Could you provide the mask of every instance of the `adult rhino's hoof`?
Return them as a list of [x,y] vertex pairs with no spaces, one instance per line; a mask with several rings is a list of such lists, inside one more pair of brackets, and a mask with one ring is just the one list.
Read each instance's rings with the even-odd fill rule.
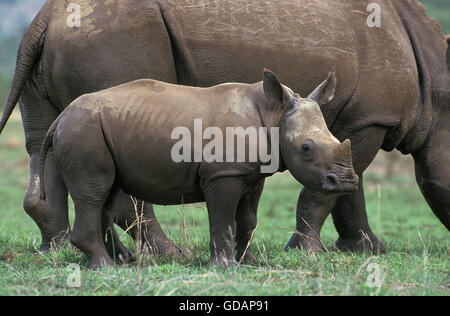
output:
[[114,260],[118,263],[121,263],[125,265],[131,263],[135,262],[137,258],[135,253],[125,248],[124,250],[119,253],[116,254],[116,259]]
[[107,267],[111,267],[115,266],[115,264],[113,260],[109,257],[107,258],[98,258],[91,260],[91,265],[90,263],[89,269],[92,270],[102,269]]
[[164,254],[166,257],[171,258],[175,260],[181,260],[187,258],[191,258],[192,256],[189,250],[186,249],[175,245],[172,245],[169,250],[167,250]]
[[171,242],[167,242],[163,245],[159,245],[156,249],[152,247],[148,246],[147,250],[151,253],[159,255],[164,257],[167,258],[178,261],[187,258],[191,258],[192,256],[190,252],[188,250],[181,247],[177,246]]
[[255,256],[254,256],[248,249],[244,255],[241,254],[237,256],[237,261],[240,263],[249,264],[253,264],[257,263],[257,260]]
[[299,233],[294,233],[290,240],[288,242],[284,249],[286,252],[291,250],[294,249],[299,249],[304,251],[313,252],[321,252],[326,250],[320,241],[313,237],[311,237],[304,235],[303,236]]
[[47,253],[59,249],[67,247],[69,245],[68,240],[69,242],[68,237],[65,237],[61,238],[55,239],[50,242],[48,242],[42,241],[42,242],[39,248],[39,252]]
[[209,263],[208,266],[208,267],[215,268],[219,268],[228,269],[233,268],[237,268],[241,265],[235,260],[234,260],[223,258],[212,258]]
[[373,236],[370,238],[366,237],[358,239],[344,239],[340,238],[336,241],[335,246],[338,250],[343,251],[355,252],[356,253],[371,252],[374,254],[386,254],[386,247],[377,237]]
[[118,258],[121,263],[125,265],[131,263],[135,262],[136,260],[137,259],[135,254],[131,252],[128,252],[130,253],[123,255],[125,254],[120,254],[119,253]]

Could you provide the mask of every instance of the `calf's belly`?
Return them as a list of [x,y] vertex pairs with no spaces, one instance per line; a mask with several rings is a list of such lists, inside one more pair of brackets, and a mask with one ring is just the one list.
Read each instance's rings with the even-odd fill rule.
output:
[[161,159],[157,161],[147,160],[142,156],[135,159],[128,159],[127,166],[117,166],[117,183],[122,190],[130,195],[150,203],[161,205],[177,205],[204,202],[204,198],[201,189],[198,174],[198,166],[193,163],[185,163],[177,164],[168,162],[168,160]]

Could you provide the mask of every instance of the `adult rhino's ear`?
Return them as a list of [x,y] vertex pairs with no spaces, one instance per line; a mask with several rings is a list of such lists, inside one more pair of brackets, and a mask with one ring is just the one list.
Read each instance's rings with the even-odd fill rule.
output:
[[265,96],[271,101],[277,104],[283,104],[283,100],[284,92],[283,88],[276,74],[268,69],[264,69],[264,80],[263,85]]
[[307,97],[315,101],[320,105],[324,105],[329,103],[334,97],[336,91],[337,81],[337,80],[334,68],[329,74],[327,79],[322,83]]
[[447,66],[450,73],[450,35],[448,35],[446,39],[447,43],[447,52],[446,56]]

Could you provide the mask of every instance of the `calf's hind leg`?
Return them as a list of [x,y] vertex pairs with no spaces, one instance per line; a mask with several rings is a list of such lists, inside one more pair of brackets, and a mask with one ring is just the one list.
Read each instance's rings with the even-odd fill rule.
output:
[[[113,265],[114,263],[106,248],[102,231],[103,210],[115,181],[115,164],[103,137],[102,131],[99,122],[90,118],[83,112],[68,113],[61,122],[53,138],[55,161],[74,202],[75,210],[75,220],[69,240],[91,260],[91,268],[96,268],[106,265]],[[84,121],[85,125],[82,130],[73,128],[72,124],[78,124],[79,121]],[[78,140],[83,139],[83,135],[91,135],[90,141],[84,142]]]
[[114,262],[107,251],[103,240],[101,223],[102,225],[102,212],[103,206],[102,204],[106,199],[99,197],[89,201],[90,197],[80,195],[80,198],[74,199],[75,211],[75,219],[73,229],[70,238],[71,242],[86,255],[87,255],[91,263],[90,268],[98,268],[107,265],[114,265]]

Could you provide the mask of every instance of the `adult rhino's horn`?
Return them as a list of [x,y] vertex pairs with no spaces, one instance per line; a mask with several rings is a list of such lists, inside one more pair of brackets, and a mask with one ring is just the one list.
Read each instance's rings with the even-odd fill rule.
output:
[[346,162],[352,163],[351,140],[347,139],[336,149],[335,154],[341,159]]

